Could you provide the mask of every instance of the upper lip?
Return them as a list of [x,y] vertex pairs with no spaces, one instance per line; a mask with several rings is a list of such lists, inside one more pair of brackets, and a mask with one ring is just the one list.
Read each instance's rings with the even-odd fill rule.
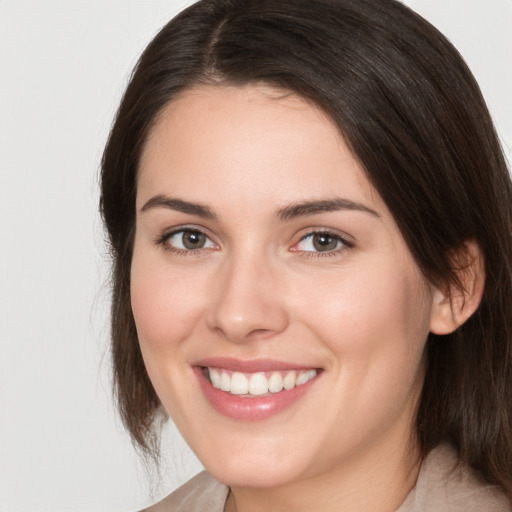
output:
[[190,365],[197,366],[215,368],[221,368],[235,372],[250,373],[284,370],[306,370],[316,368],[315,366],[304,364],[299,364],[276,360],[268,359],[259,359],[247,360],[225,357],[212,357],[195,361]]

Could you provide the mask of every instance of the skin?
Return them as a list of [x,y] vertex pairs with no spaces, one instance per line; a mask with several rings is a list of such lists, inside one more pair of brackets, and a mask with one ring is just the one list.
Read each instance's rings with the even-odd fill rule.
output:
[[[200,87],[188,90],[164,109],[148,139],[141,160],[137,194],[136,231],[131,276],[132,305],[144,361],[157,394],[184,437],[210,473],[233,489],[228,506],[243,512],[256,510],[395,511],[416,481],[419,458],[413,424],[424,373],[424,348],[428,332],[452,329],[444,295],[426,282],[412,257],[390,213],[333,124],[324,113],[301,98],[260,85],[242,87]],[[274,359],[323,370],[304,397],[287,409],[263,422],[238,421],[219,414],[204,398],[191,363],[205,357],[231,357],[243,360]],[[347,199],[372,211],[341,209],[277,220],[275,213],[298,202]],[[207,206],[214,219],[160,205],[145,206],[154,196],[166,196]],[[203,248],[178,252],[182,234],[164,238],[184,226],[207,234]],[[334,250],[316,251],[309,233],[327,230],[334,236]]]

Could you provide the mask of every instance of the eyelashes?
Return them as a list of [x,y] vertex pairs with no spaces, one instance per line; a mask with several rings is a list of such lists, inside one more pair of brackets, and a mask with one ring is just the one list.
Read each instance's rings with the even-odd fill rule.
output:
[[[349,236],[336,231],[322,228],[311,228],[300,239],[289,248],[289,251],[308,258],[312,258],[338,255],[345,251],[354,247],[354,242]],[[220,245],[214,242],[211,237],[200,228],[192,227],[180,227],[164,234],[155,241],[156,244],[161,246],[167,251],[180,256],[199,256],[203,255],[207,252],[220,250]]]
[[327,230],[314,230],[300,238],[299,242],[289,249],[293,252],[299,252],[303,253],[309,257],[334,256],[345,250],[353,247],[354,245],[352,241],[338,233]]
[[165,250],[175,254],[184,256],[191,255],[198,255],[206,250],[217,250],[221,247],[214,243],[208,235],[199,229],[191,227],[183,227],[174,230],[159,237],[156,241],[157,245],[161,245]]
[[166,240],[170,246],[181,250],[196,250],[214,248],[215,244],[211,240],[206,234],[198,230],[188,229],[182,229],[184,230],[177,231],[168,236]]

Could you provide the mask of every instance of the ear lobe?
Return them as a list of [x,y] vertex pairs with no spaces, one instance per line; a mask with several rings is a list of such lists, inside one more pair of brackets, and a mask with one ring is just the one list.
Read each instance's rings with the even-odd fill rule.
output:
[[482,299],[485,286],[485,267],[483,254],[478,244],[473,240],[468,240],[454,254],[452,258],[452,265],[458,277],[460,286],[455,283],[448,283],[444,289],[434,288],[432,296],[432,306],[430,326],[430,332],[440,335],[448,334],[454,331],[464,323],[477,309]]

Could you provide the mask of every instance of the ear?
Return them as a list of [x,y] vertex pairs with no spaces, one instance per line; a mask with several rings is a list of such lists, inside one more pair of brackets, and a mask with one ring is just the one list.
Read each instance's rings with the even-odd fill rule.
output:
[[473,240],[465,241],[452,257],[452,264],[461,285],[449,284],[443,289],[437,288],[433,290],[430,330],[433,334],[444,335],[453,332],[467,320],[477,309],[482,299],[485,285],[485,264],[482,252],[478,244]]

